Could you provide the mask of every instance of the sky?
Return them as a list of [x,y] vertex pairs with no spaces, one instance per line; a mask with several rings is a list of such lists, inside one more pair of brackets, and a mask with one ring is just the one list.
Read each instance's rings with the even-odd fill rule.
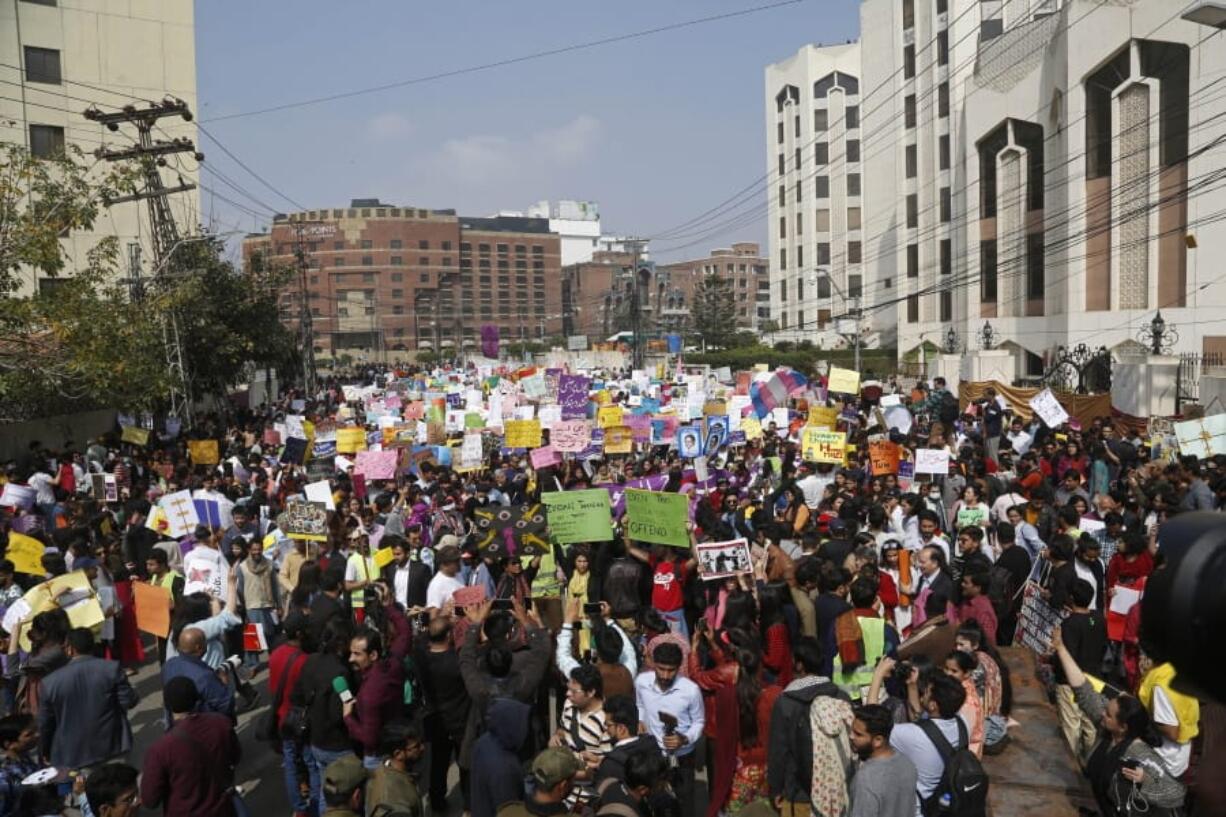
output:
[[[245,212],[202,189],[200,207],[215,231],[256,230],[269,224],[269,212],[344,206],[355,197],[479,216],[525,208],[539,200],[577,199],[599,202],[604,232],[675,238],[652,242],[653,255],[669,261],[699,256],[735,240],[765,240],[765,212],[749,215],[711,233],[675,229],[757,181],[765,174],[763,74],[766,67],[810,43],[837,44],[858,36],[858,0],[806,0],[749,14],[490,69],[262,115],[227,117],[287,103],[397,82],[770,4],[779,0],[650,0],[427,3],[423,0],[262,0],[258,3],[199,0],[195,4],[199,122],[233,154],[277,190],[264,186],[201,133],[206,165],[217,169],[258,203],[206,172],[203,185],[255,212]],[[762,209],[765,192],[753,195],[734,215]]]

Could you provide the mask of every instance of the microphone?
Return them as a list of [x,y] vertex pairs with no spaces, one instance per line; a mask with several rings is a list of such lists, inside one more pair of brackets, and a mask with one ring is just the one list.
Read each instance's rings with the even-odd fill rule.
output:
[[354,696],[350,690],[346,679],[342,676],[337,676],[332,681],[332,688],[340,698],[343,704],[347,704],[352,701]]

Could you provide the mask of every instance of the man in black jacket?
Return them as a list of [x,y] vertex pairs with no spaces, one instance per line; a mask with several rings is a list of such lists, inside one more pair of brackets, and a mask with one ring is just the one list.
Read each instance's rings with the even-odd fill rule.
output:
[[659,745],[650,734],[638,734],[639,716],[635,698],[629,695],[618,695],[609,697],[604,703],[605,725],[614,747],[603,756],[595,774],[594,781],[598,789],[604,780],[612,778],[620,781],[624,779],[626,761],[632,755],[639,752],[649,752],[660,755]]
[[[343,718],[343,707],[340,691],[352,689],[347,661],[353,625],[344,616],[334,616],[328,620],[322,629],[319,652],[307,658],[290,696],[292,706],[307,706],[309,727],[307,762],[314,770],[312,777],[316,782],[321,781],[329,764],[345,756],[353,755],[352,742]],[[313,794],[315,802],[323,803],[322,791],[317,789]]]
[[406,610],[416,607],[426,607],[427,592],[432,576],[430,568],[422,562],[412,559],[408,543],[400,535],[385,535],[380,543],[381,547],[392,547],[393,561],[383,568],[381,578],[393,592],[394,600]]
[[819,696],[836,697],[846,701],[847,697],[827,678],[819,674],[822,661],[821,651],[815,639],[800,638],[793,648],[794,679],[777,699],[772,709],[767,750],[767,783],[771,799],[782,815],[809,814],[813,759],[813,740],[809,712],[812,703]]
[[957,552],[950,565],[951,580],[955,604],[962,602],[961,579],[964,575],[989,572],[993,563],[983,551],[984,529],[977,525],[969,525],[958,532]]

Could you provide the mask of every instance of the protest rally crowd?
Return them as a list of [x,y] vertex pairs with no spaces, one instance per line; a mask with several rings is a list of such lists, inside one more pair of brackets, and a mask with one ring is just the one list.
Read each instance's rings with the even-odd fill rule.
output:
[[[474,367],[355,371],[264,405],[204,416],[191,427],[121,416],[114,432],[53,451],[36,440],[5,470],[0,509],[5,715],[0,720],[0,816],[75,813],[120,817],[145,809],[195,817],[245,815],[238,720],[283,761],[283,814],[533,816],[573,813],[628,817],[985,815],[991,786],[984,758],[1023,751],[1010,737],[1015,688],[1043,682],[1076,765],[1101,815],[1181,815],[1194,806],[1202,727],[1199,700],[1174,689],[1174,667],[1150,660],[1138,635],[1145,582],[1164,566],[1157,529],[1178,513],[1219,510],[1226,497],[1221,458],[1182,455],[1172,436],[1067,414],[1047,391],[1022,405],[991,390],[961,404],[939,377],[912,385],[835,368],[811,381],[796,371],[579,371]],[[139,703],[129,676],[158,662],[162,736],[136,758],[128,712]],[[1017,677],[1019,651],[1033,653],[1038,679]]]

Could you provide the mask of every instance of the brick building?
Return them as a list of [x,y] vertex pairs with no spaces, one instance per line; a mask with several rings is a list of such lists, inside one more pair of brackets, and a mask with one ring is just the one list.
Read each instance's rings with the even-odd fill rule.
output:
[[759,244],[752,242],[733,243],[731,248],[715,249],[705,258],[660,265],[659,269],[667,274],[671,285],[684,294],[683,308],[687,311],[692,303],[694,290],[706,275],[719,274],[731,282],[734,295],[736,323],[739,328],[753,330],[757,328],[759,320],[770,318],[769,259],[761,255]]
[[[307,263],[306,284],[318,354],[326,356],[346,353],[360,358],[397,360],[417,350],[478,349],[482,324],[498,325],[503,341],[537,339],[562,333],[562,311],[559,236],[550,232],[548,219],[511,217],[471,218],[456,215],[455,210],[431,210],[392,206],[375,200],[355,199],[348,208],[304,211],[276,217],[268,233],[248,236],[243,243],[244,264],[249,271],[256,254],[267,264],[296,267],[295,249],[300,240]],[[297,327],[301,286],[296,278],[281,295],[282,321]]]

